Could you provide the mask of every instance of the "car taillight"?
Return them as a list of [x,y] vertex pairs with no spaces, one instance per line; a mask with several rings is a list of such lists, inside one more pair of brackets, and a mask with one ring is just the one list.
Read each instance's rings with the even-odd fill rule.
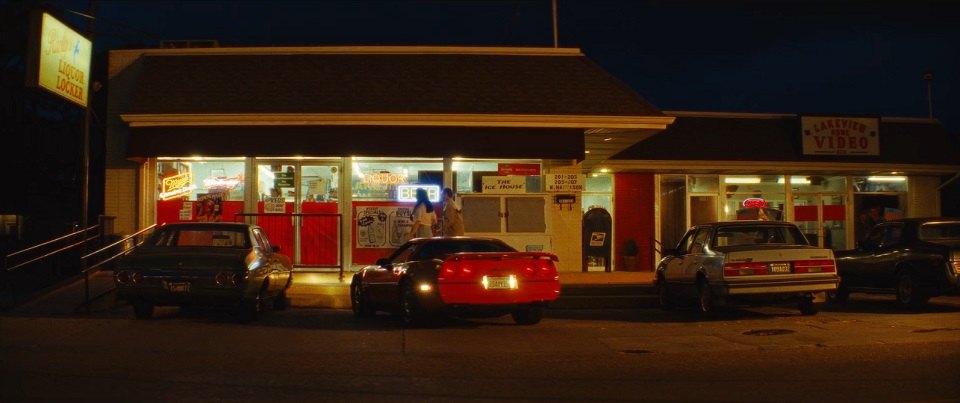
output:
[[723,272],[724,276],[735,276],[754,275],[769,274],[769,269],[767,263],[759,262],[745,262],[743,263],[725,263],[724,265]]
[[798,261],[794,262],[794,273],[819,273],[824,272],[828,273],[836,271],[835,264],[833,260],[810,260],[806,261]]
[[442,264],[438,276],[438,280],[447,280],[455,278],[460,279],[468,279],[474,277],[475,273],[475,269],[470,264],[463,261],[447,261]]
[[216,276],[216,281],[218,285],[225,286],[235,286],[239,284],[243,281],[244,277],[243,273],[234,271],[220,271]]
[[120,271],[115,274],[115,279],[117,283],[121,284],[125,284],[129,282],[130,280],[130,274],[125,271]]
[[527,278],[547,278],[557,275],[556,269],[549,257],[537,257],[524,263],[522,268],[521,275]]

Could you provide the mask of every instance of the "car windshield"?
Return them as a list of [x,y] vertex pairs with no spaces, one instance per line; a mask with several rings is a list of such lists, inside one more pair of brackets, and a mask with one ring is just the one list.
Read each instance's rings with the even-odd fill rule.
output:
[[158,247],[207,247],[230,248],[249,248],[248,232],[238,229],[215,229],[169,228],[160,230],[152,239],[150,245]]
[[761,225],[763,226],[722,226],[718,228],[711,244],[712,247],[721,247],[751,245],[764,245],[768,244],[781,245],[808,245],[806,240],[798,229],[794,227],[785,225],[781,226]]
[[444,259],[450,254],[466,252],[515,252],[515,250],[504,244],[488,241],[438,241],[434,242],[430,242],[422,246],[417,252],[416,260]]
[[919,233],[919,238],[923,240],[953,240],[960,239],[960,222],[945,222],[943,223],[932,223],[921,225]]

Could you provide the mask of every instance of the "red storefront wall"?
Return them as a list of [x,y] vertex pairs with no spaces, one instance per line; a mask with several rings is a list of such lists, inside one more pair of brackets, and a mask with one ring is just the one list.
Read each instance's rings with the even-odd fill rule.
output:
[[627,268],[623,258],[620,254],[623,248],[623,243],[630,239],[634,239],[639,247],[636,266],[631,270],[644,271],[653,271],[653,248],[655,236],[655,176],[650,174],[624,173],[614,175],[614,203],[615,209],[614,222],[616,256],[614,261],[616,270],[626,270]]

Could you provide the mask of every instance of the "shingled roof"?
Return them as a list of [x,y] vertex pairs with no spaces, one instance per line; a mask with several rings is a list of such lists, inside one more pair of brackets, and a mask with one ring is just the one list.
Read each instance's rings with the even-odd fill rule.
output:
[[484,52],[460,48],[376,48],[308,48],[286,51],[275,47],[271,52],[231,50],[170,53],[157,52],[145,54],[133,94],[133,102],[123,114],[191,114],[312,113],[361,114],[377,113],[422,114],[584,115],[597,116],[662,116],[661,111],[604,71],[575,49],[500,50],[488,49]]

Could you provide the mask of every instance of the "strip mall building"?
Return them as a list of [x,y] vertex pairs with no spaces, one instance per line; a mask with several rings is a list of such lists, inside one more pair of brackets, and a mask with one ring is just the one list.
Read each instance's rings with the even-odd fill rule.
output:
[[[114,50],[110,54],[105,215],[116,216],[115,229],[128,234],[148,225],[184,221],[247,221],[259,223],[302,271],[349,270],[375,261],[402,243],[409,230],[414,188],[425,187],[438,202],[440,188],[450,187],[460,195],[468,235],[497,236],[521,250],[551,251],[559,256],[561,272],[652,270],[661,244],[672,245],[691,223],[752,218],[762,209],[777,218],[797,222],[815,242],[842,250],[854,246],[861,212],[877,207],[888,216],[939,216],[940,189],[960,174],[956,149],[936,120],[879,117],[663,112],[573,48],[311,47],[306,48],[212,48]],[[628,240],[640,246],[637,259],[620,257]]]

